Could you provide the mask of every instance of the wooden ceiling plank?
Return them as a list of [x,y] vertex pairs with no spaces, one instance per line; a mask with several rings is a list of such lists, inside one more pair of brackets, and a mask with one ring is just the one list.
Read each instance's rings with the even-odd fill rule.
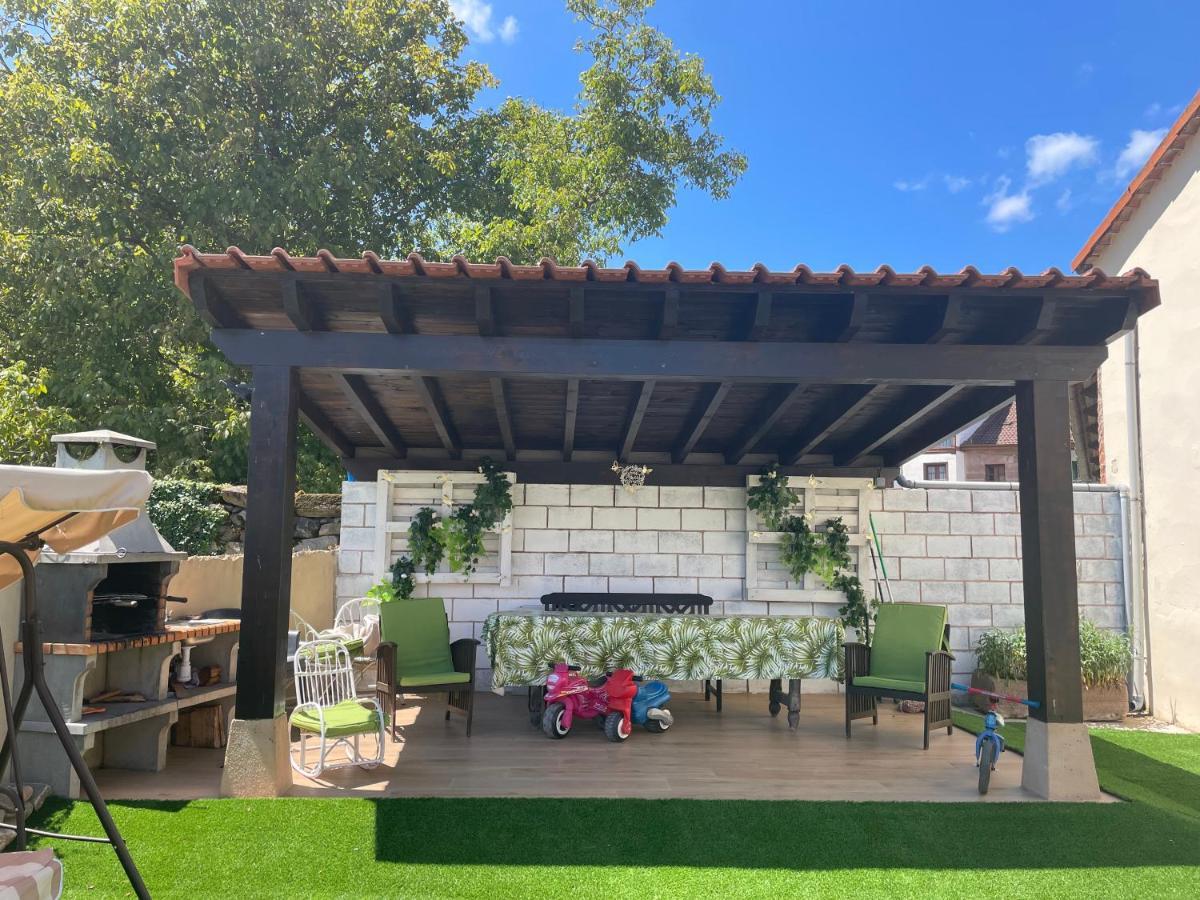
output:
[[456,430],[453,425],[439,385],[434,377],[418,376],[411,379],[412,385],[423,405],[444,447],[453,459],[461,457],[462,445]]
[[801,458],[814,450],[841,426],[860,412],[863,407],[888,385],[850,386],[841,396],[833,399],[818,410],[791,439],[779,457],[783,465],[793,465]]
[[675,464],[682,464],[702,437],[716,413],[732,388],[733,382],[726,381],[705,385],[702,389],[700,397],[678,441],[672,451],[672,459]]
[[189,285],[193,305],[204,322],[211,328],[240,328],[247,327],[245,320],[225,300],[216,286],[208,278],[192,276]]
[[568,379],[566,397],[562,454],[564,462],[570,462],[574,451],[579,395],[579,379]]
[[966,389],[964,385],[959,385],[928,390],[913,389],[917,392],[912,400],[899,404],[885,412],[886,417],[879,427],[857,440],[838,449],[834,454],[834,463],[839,466],[848,465],[866,456],[913,427]]
[[501,437],[507,458],[513,461],[516,457],[516,448],[511,417],[509,411],[505,387],[503,379],[496,377],[490,379],[490,386]]
[[338,379],[348,402],[355,411],[367,424],[388,452],[397,458],[403,458],[408,454],[405,442],[368,386],[364,376],[355,374],[339,374]]
[[781,385],[772,390],[766,401],[756,411],[747,426],[739,435],[732,446],[725,454],[727,464],[739,465],[746,456],[750,454],[771,429],[789,406],[807,390],[807,386],[802,384]]
[[988,415],[1011,402],[1015,391],[1015,386],[977,388],[947,403],[942,411],[924,420],[884,453],[884,464],[889,467],[898,466],[912,457],[958,431],[966,425]]
[[337,455],[344,459],[354,457],[354,445],[325,415],[306,395],[301,394],[298,399],[298,415],[301,421],[305,423],[313,433]]
[[622,461],[626,461],[634,446],[639,431],[655,387],[655,381],[649,380],[642,384],[638,397],[628,416],[624,431],[624,435],[620,448],[618,458]]

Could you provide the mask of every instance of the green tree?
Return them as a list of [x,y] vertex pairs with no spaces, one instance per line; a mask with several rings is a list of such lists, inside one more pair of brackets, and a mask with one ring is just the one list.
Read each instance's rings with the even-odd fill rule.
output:
[[[0,295],[0,356],[46,370],[49,400],[83,424],[129,431],[158,441],[157,469],[197,477],[231,478],[243,471],[244,410],[220,383],[232,373],[206,342],[203,326],[171,282],[171,259],[184,241],[208,250],[234,244],[260,252],[277,245],[302,253],[325,247],[342,256],[361,253],[492,256],[503,252],[523,262],[547,255],[566,263],[616,254],[624,241],[659,232],[681,186],[725,196],[746,165],[710,128],[717,95],[700,59],[682,54],[644,18],[652,0],[567,0],[589,34],[577,47],[588,60],[575,109],[565,114],[513,97],[490,109],[478,103],[480,91],[497,83],[486,67],[466,59],[467,36],[441,0],[0,0]],[[333,459],[306,438],[300,468],[307,487],[337,480]]]
[[69,421],[65,411],[46,405],[45,369],[29,373],[25,362],[20,361],[8,366],[0,365],[0,463],[33,464],[45,464],[51,462],[53,456],[50,438],[54,431],[65,426]]

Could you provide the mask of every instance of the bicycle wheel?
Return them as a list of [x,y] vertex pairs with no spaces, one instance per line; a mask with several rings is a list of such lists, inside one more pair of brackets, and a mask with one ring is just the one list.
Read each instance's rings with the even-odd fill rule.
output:
[[990,775],[994,765],[996,749],[993,740],[984,740],[980,748],[978,767],[979,771],[978,778],[978,790],[981,795],[987,794],[990,782]]

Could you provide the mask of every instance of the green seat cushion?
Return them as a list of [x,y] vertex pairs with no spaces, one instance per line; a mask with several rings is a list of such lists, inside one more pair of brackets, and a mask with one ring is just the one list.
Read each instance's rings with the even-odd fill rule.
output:
[[[889,603],[879,605],[870,658],[870,676],[916,683],[922,686],[917,690],[924,692],[926,674],[926,654],[942,650],[948,608],[942,606],[913,603]],[[862,679],[855,679],[856,683],[862,684]]]
[[449,627],[443,601],[439,598],[420,598],[388,602],[380,605],[381,639],[396,644],[396,676],[398,685],[407,685],[447,683],[446,674],[455,672],[450,651]]
[[[380,728],[380,718],[376,709],[370,709],[355,700],[346,700],[330,707],[325,707],[322,711],[325,723],[325,736],[330,737],[341,737],[372,732]],[[303,731],[319,734],[321,730],[321,720],[315,709],[304,708],[294,711],[289,721],[292,725]]]
[[344,638],[340,641],[347,650],[351,657],[361,656],[365,646],[365,640],[362,638]]
[[852,687],[864,687],[885,690],[893,690],[921,694],[925,693],[925,687],[924,678],[920,681],[913,681],[868,675],[855,677],[852,683]]
[[398,676],[398,684],[402,687],[416,687],[432,685],[453,684],[464,684],[470,682],[470,673],[451,671],[437,673],[406,674]]

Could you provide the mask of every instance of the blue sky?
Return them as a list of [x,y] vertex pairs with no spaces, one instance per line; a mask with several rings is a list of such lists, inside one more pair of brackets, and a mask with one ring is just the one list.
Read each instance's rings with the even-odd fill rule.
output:
[[[1199,4],[1170,1],[1007,4],[908,2],[815,3],[780,0],[660,0],[650,17],[681,49],[702,56],[723,98],[715,127],[749,159],[749,169],[728,200],[717,202],[697,193],[682,195],[662,236],[626,247],[626,257],[654,267],[675,259],[686,266],[704,266],[715,259],[739,269],[760,261],[775,269],[802,263],[823,269],[837,266],[958,269],[969,263],[991,272],[1009,265],[1037,271],[1054,264],[1067,271],[1071,259],[1200,84]],[[556,0],[455,0],[473,39],[467,54],[488,64],[501,83],[495,94],[527,97],[550,107],[570,108],[586,61],[571,49],[583,30]]]

